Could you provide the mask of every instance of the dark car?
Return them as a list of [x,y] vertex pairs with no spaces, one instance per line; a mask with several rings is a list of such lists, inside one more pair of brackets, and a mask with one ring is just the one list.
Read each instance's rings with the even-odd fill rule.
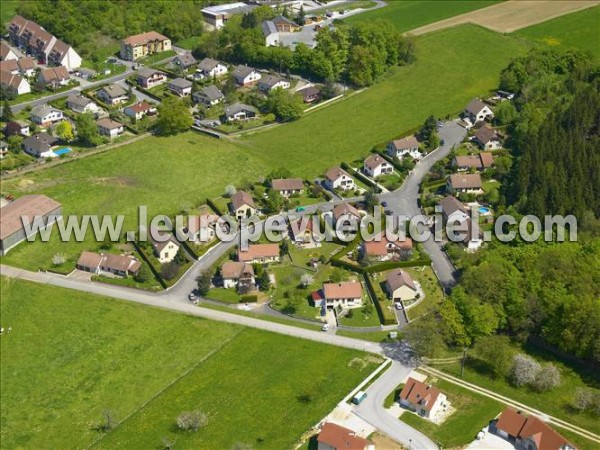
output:
[[383,212],[385,212],[385,215],[392,215],[393,213],[391,210],[387,209]]
[[382,201],[381,204],[383,207],[387,207],[387,202],[386,201]]

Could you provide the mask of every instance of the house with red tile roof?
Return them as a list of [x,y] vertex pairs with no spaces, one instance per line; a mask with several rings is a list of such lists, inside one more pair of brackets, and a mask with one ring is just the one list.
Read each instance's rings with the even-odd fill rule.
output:
[[237,256],[238,261],[250,263],[259,263],[263,264],[275,262],[280,262],[280,250],[278,244],[250,244],[247,250],[238,249]]
[[409,377],[405,385],[400,394],[400,404],[405,407],[415,412],[421,416],[429,419],[433,419],[443,413],[450,406],[445,394],[444,394],[436,388],[430,385]]
[[318,450],[375,450],[375,445],[370,441],[357,435],[354,431],[333,423],[331,422],[326,422],[323,426],[317,438],[318,446]]

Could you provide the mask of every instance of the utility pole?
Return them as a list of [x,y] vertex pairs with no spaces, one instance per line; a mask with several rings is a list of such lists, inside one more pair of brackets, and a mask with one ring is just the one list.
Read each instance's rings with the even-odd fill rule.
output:
[[467,349],[469,348],[465,347],[463,350],[463,357],[461,367],[461,378],[463,377],[465,364],[466,360]]

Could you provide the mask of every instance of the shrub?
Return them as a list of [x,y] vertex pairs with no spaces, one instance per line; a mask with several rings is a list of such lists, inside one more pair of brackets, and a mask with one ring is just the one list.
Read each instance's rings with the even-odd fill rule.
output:
[[200,411],[196,410],[197,411],[184,412],[180,414],[177,418],[177,425],[180,430],[185,431],[192,431],[194,432],[203,427],[208,423],[208,419],[207,415]]
[[510,378],[513,384],[518,387],[533,384],[541,368],[540,364],[532,358],[524,354],[516,354],[513,359],[513,366],[511,370]]
[[245,295],[241,296],[240,301],[240,303],[256,303],[258,300],[258,296],[255,294],[248,294],[250,295]]
[[549,363],[544,365],[543,365],[537,374],[532,386],[536,390],[540,392],[548,391],[556,387],[560,384],[561,380],[560,373],[554,364]]

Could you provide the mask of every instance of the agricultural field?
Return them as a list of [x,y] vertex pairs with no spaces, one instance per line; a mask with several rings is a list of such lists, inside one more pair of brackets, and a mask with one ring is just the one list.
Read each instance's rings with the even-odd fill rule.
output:
[[[291,448],[303,433],[334,407],[337,402],[373,369],[379,361],[362,353],[223,323],[218,323],[118,301],[76,291],[1,278],[2,296],[0,306],[2,325],[13,329],[1,337],[2,391],[1,415],[3,448],[80,448],[95,445],[102,448],[157,448],[165,443],[163,439],[175,440],[183,448],[232,448],[237,442],[265,449]],[[208,425],[197,433],[176,432],[175,420],[181,412],[201,409],[208,417]],[[113,417],[113,431],[102,431],[106,411]],[[249,416],[261,419],[248,421]]]
[[517,31],[513,35],[525,38],[544,46],[552,48],[556,47],[563,48],[567,48],[574,47],[591,53],[595,59],[600,59],[600,6],[587,9],[570,14]]

